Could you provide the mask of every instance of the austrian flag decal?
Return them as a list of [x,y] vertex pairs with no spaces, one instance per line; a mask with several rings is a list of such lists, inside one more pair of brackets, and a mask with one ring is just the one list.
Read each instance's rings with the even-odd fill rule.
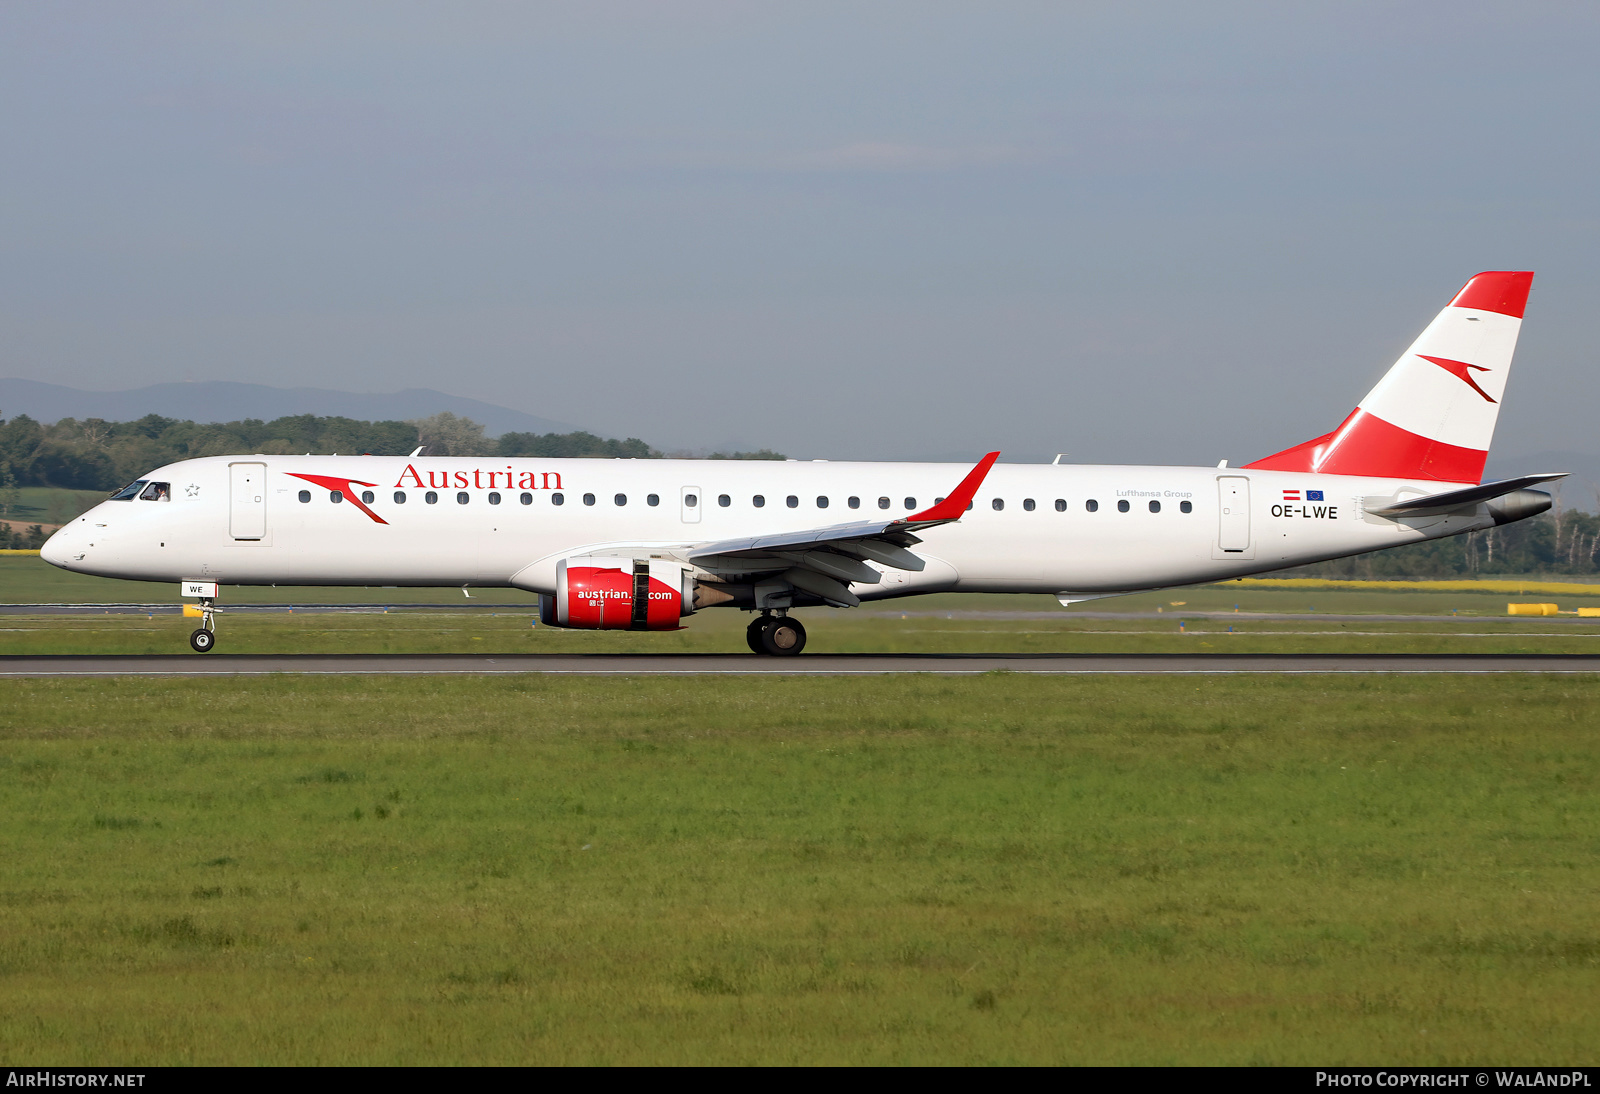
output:
[[1301,490],[1283,489],[1282,494],[1282,502],[1271,507],[1271,516],[1318,520],[1338,520],[1338,505],[1314,504],[1324,502],[1324,491],[1311,489]]

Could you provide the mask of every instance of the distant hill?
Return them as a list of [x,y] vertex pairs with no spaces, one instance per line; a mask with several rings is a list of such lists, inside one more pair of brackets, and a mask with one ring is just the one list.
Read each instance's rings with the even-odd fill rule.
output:
[[159,384],[120,392],[84,391],[60,385],[20,379],[0,379],[0,419],[25,414],[41,422],[53,422],[67,417],[130,421],[151,413],[206,423],[252,419],[268,420],[293,415],[341,416],[365,421],[412,420],[448,411],[483,424],[490,437],[509,432],[570,433],[581,427],[484,402],[427,389],[407,389],[393,393],[363,394],[313,388],[278,388],[262,385],[221,381]]

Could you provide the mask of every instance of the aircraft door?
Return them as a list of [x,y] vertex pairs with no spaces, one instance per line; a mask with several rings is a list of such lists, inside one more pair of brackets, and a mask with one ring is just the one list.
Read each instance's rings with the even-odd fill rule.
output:
[[1241,476],[1219,476],[1217,480],[1219,496],[1219,535],[1218,546],[1222,552],[1230,554],[1243,554],[1250,549],[1250,487],[1248,478]]
[[682,521],[686,523],[700,523],[703,498],[700,488],[696,486],[683,486],[681,490],[681,507]]
[[235,540],[262,540],[266,531],[266,494],[265,481],[266,465],[261,463],[235,463],[229,465],[230,479],[230,533]]

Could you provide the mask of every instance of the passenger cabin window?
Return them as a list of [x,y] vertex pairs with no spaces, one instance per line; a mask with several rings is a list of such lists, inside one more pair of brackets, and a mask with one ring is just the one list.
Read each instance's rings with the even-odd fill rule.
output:
[[816,501],[817,507],[823,509],[827,508],[829,505],[829,498],[825,496],[817,496]]
[[375,502],[375,495],[371,490],[362,492],[361,499],[364,504],[371,504]]
[[342,503],[344,500],[343,492],[338,490],[334,490],[330,492],[330,501],[335,504]]
[[916,499],[913,497],[906,497],[904,500],[904,507],[908,510],[914,510],[916,507]]
[[564,494],[558,491],[551,494],[551,501],[553,506],[560,506],[564,504]]
[[1119,512],[1127,513],[1130,509],[1130,504],[1126,499],[1122,499],[1117,502],[1117,508]]
[[1148,505],[1149,511],[1152,513],[1159,513],[1161,510],[1161,503],[1156,500],[1151,500]]
[[496,505],[500,504],[502,499],[500,493],[491,491],[487,496],[487,501],[492,505]]
[[1085,509],[1089,512],[1097,512],[1099,507],[1097,499],[1090,499],[1085,502]]
[[691,493],[683,495],[683,505],[688,508],[695,508],[698,504],[698,495]]
[[619,493],[614,496],[614,504],[619,507],[625,506],[627,503],[627,495]]
[[140,492],[146,485],[149,480],[137,480],[111,495],[108,500],[129,501],[139,496]]
[[999,497],[992,499],[992,508],[996,511],[1002,511],[1005,506],[1004,500]]
[[302,490],[298,492],[298,500],[302,503],[309,503],[311,500],[311,492],[308,490]]
[[1055,510],[1059,512],[1065,512],[1067,509],[1067,503],[1065,499],[1056,499],[1054,503]]
[[647,495],[646,501],[648,506],[654,507],[659,506],[660,498],[658,494],[652,494]]
[[165,501],[170,501],[170,484],[163,482],[150,482],[139,496],[142,500]]
[[531,505],[533,500],[533,496],[531,492],[522,492],[519,496],[519,502],[523,505]]
[[395,504],[402,505],[406,503],[407,497],[404,491],[395,491],[393,495],[393,500]]
[[758,508],[762,508],[765,504],[765,500],[764,495],[753,495],[752,502],[753,507]]
[[1192,503],[1188,500],[1180,502],[1180,512],[1187,514],[1192,512]]
[[1025,498],[1023,502],[1023,509],[1030,512],[1035,510],[1036,506],[1035,500],[1031,498]]
[[432,490],[425,493],[424,498],[426,504],[432,505],[437,503],[438,499],[438,494]]
[[891,499],[887,497],[879,497],[877,503],[878,508],[881,510],[887,510],[891,504]]
[[596,502],[596,496],[592,493],[586,493],[582,496],[583,504],[587,506],[593,506]]
[[786,506],[790,508],[796,508],[799,504],[797,496],[791,495],[786,497]]
[[464,490],[457,493],[457,502],[461,505],[465,505],[469,503],[470,499],[470,494]]
[[857,496],[850,496],[847,500],[848,507],[852,509],[860,509],[861,499]]
[[725,493],[718,496],[718,505],[721,507],[729,507],[731,504],[731,497]]

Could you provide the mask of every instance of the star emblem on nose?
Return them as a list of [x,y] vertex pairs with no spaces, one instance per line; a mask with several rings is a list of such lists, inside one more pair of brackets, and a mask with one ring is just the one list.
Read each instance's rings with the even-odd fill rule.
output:
[[199,485],[191,483],[185,489],[186,496],[193,497],[197,496],[200,491]]

